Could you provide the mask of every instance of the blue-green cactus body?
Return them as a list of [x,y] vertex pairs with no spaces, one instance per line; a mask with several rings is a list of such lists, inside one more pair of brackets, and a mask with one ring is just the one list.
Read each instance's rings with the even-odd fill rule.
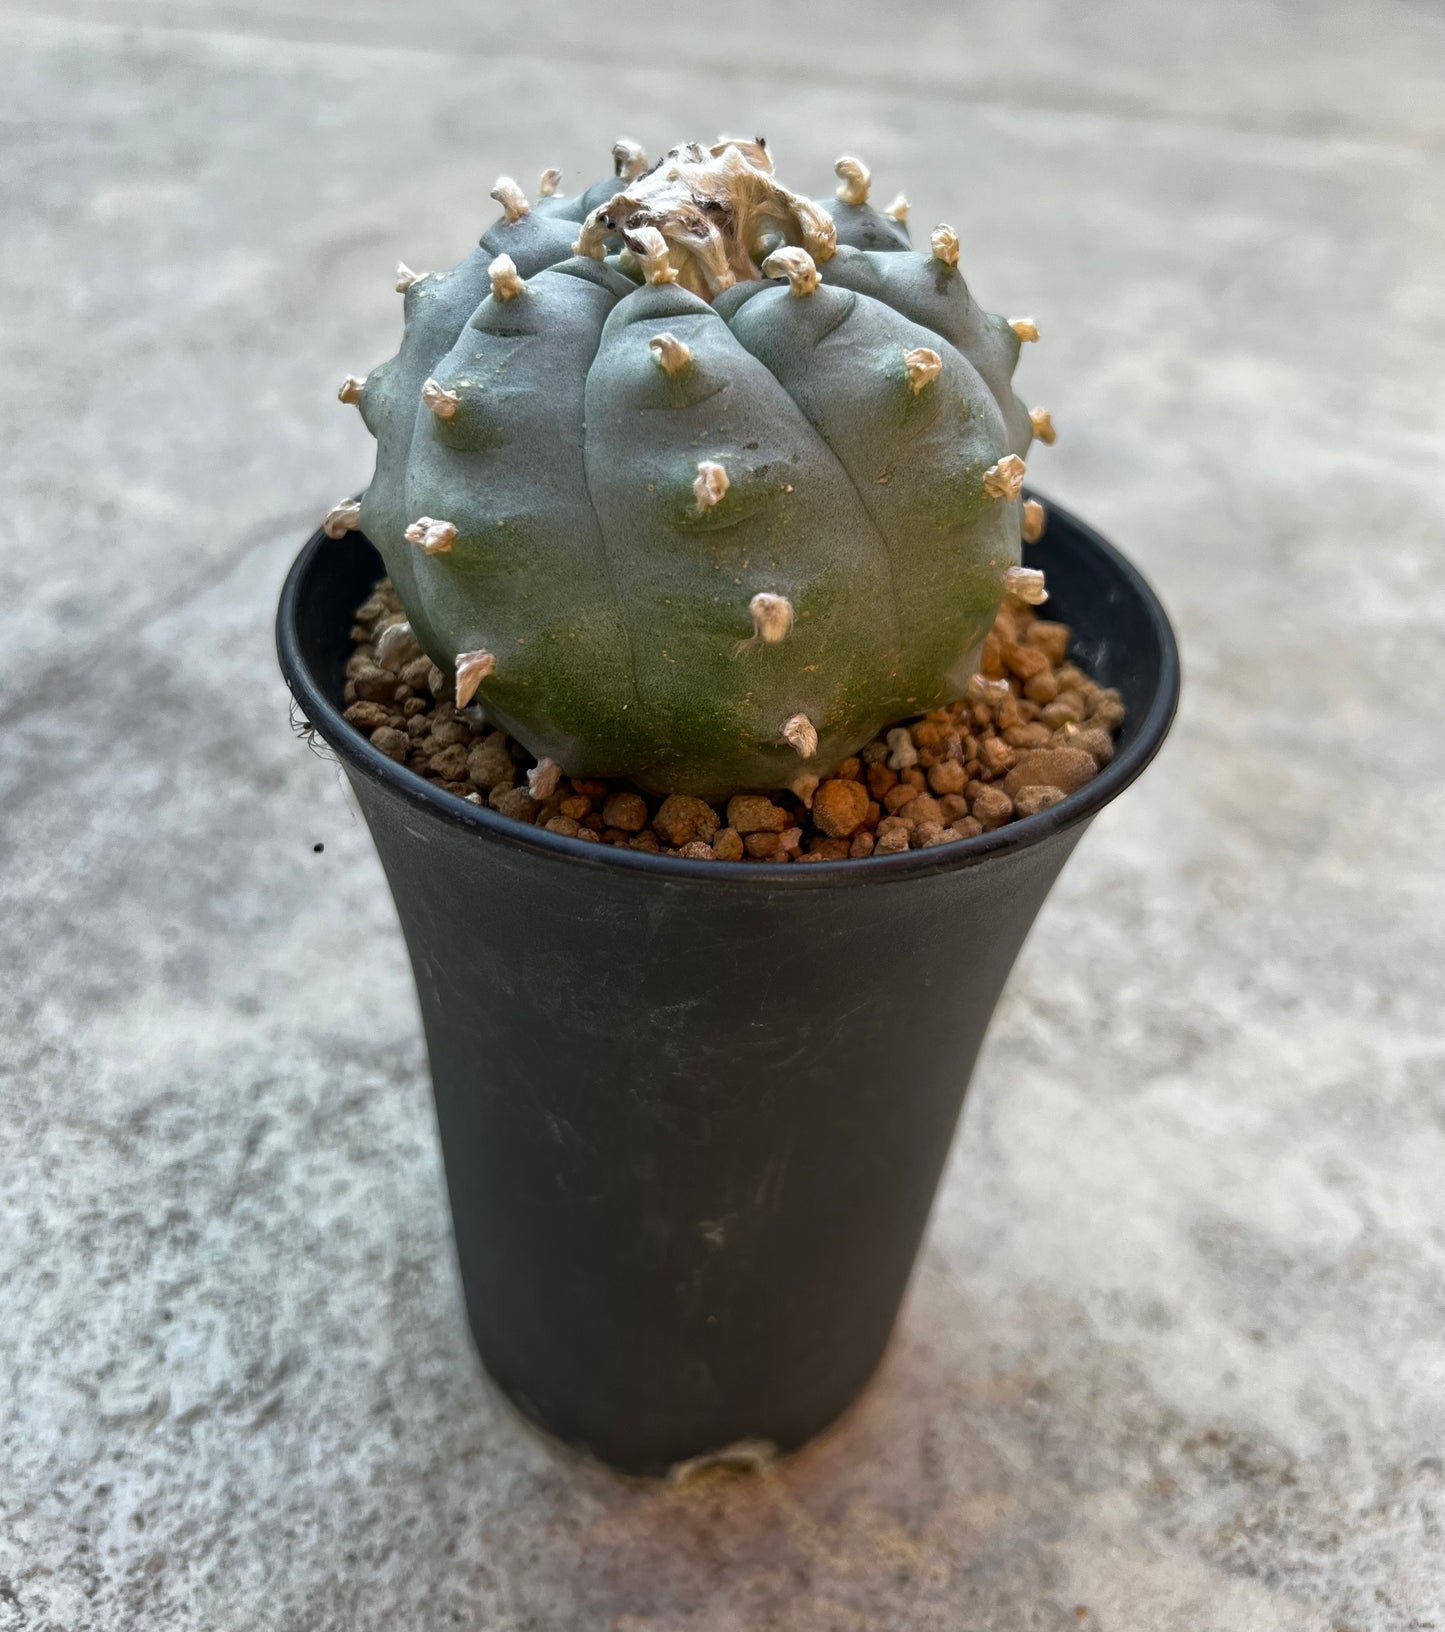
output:
[[[826,773],[886,725],[961,695],[1019,554],[1020,516],[1008,455],[1027,449],[1031,421],[1008,384],[1020,345],[1014,330],[978,309],[950,259],[910,249],[902,222],[874,211],[858,188],[821,208],[776,186],[761,146],[677,149],[652,170],[528,208],[513,183],[497,184],[507,214],[457,268],[410,283],[402,349],[357,389],[379,453],[359,521],[382,553],[417,637],[432,659],[531,751],[576,775],[628,776],[647,789],[717,795]],[[785,245],[766,265],[786,280],[762,279],[753,258]]]

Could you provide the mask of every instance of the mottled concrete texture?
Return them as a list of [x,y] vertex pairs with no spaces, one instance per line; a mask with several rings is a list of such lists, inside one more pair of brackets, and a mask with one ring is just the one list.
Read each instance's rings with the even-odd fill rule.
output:
[[[1427,4],[1020,0],[992,7],[856,0],[726,8],[459,6],[444,0],[0,0],[4,506],[0,506],[0,969],[0,1632],[375,1632],[444,1627],[634,1632],[1422,1630],[1445,1626],[1445,1041],[1442,1037],[1445,600],[1445,20]],[[590,177],[621,130],[654,146],[721,127],[762,132],[815,189],[844,147],[962,232],[968,276],[985,301],[1041,320],[1021,378],[1061,426],[1036,479],[1115,535],[1160,585],[1186,646],[1187,700],[1166,755],[1087,838],[1028,945],[997,1018],[897,1344],[872,1395],[831,1437],[768,1475],[650,1488],[578,1465],[520,1428],[479,1378],[460,1311],[410,975],[378,865],[327,764],[291,737],[268,626],[284,566],[324,506],[365,479],[370,442],[333,387],[394,347],[393,262],[450,263],[477,232],[497,170]]]

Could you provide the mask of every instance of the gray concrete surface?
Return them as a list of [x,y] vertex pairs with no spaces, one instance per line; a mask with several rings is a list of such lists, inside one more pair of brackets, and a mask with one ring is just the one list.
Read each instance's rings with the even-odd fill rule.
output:
[[[0,1632],[594,1628],[641,1632],[1102,1628],[1102,1632],[1445,1627],[1445,1044],[1441,1024],[1445,824],[1440,677],[1445,656],[1445,24],[1437,7],[1029,0],[1003,7],[841,3],[660,12],[646,5],[457,8],[441,0],[0,0],[1,193],[0,562]],[[836,1433],[766,1476],[647,1487],[577,1464],[519,1428],[478,1376],[461,1317],[410,978],[379,868],[327,765],[290,736],[268,625],[286,561],[324,506],[365,479],[370,443],[333,386],[391,351],[399,321],[389,268],[454,260],[477,230],[495,172],[592,174],[621,130],[654,145],[724,127],[762,130],[806,186],[846,147],[963,235],[968,276],[985,301],[1040,318],[1024,390],[1055,408],[1061,443],[1035,462],[1037,480],[1113,533],[1160,584],[1185,641],[1189,689],[1174,741],[1145,781],[1095,825],[1024,952],[986,1051],[903,1326],[877,1387]]]

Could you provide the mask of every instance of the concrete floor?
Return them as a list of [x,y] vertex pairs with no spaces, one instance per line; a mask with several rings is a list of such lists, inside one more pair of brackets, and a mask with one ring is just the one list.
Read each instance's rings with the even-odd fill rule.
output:
[[[1445,590],[1445,19],[1427,5],[1016,1],[1005,8],[855,0],[658,14],[653,6],[458,7],[443,0],[0,0],[4,322],[0,374],[0,811],[0,1632],[598,1628],[626,1632],[1429,1629],[1445,1626],[1445,1037],[1442,1033]],[[1061,426],[1031,474],[1118,539],[1159,584],[1185,642],[1187,695],[1171,746],[1143,782],[1097,822],[1045,912],[999,1011],[895,1351],[867,1401],[829,1438],[766,1476],[638,1486],[577,1464],[519,1428],[479,1378],[461,1316],[411,982],[381,873],[328,765],[292,738],[270,647],[273,600],[291,553],[330,501],[365,481],[371,444],[334,384],[391,352],[399,325],[390,267],[453,261],[487,218],[492,176],[556,163],[589,180],[623,130],[654,147],[727,128],[765,131],[791,178],[819,190],[843,148],[962,233],[969,281],[987,303],[1041,320],[1020,377]]]

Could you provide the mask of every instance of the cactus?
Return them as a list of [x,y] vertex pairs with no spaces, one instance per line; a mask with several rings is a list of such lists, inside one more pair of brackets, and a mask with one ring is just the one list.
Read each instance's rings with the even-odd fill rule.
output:
[[466,259],[446,273],[397,272],[406,328],[398,355],[340,388],[377,439],[376,473],[360,505],[339,504],[325,524],[333,537],[359,526],[381,551],[418,643],[450,679],[458,706],[479,705],[545,764],[575,776],[626,776],[648,791],[718,795],[826,774],[888,724],[964,696],[1003,595],[1042,599],[1042,576],[1019,568],[1021,534],[1038,537],[1042,508],[1020,496],[1029,441],[1054,439],[1047,410],[1027,411],[1010,386],[1021,345],[1039,333],[1031,320],[994,318],[975,304],[958,269],[958,235],[941,225],[921,252],[910,248],[904,199],[875,210],[866,165],[840,157],[836,196],[820,204],[781,185],[762,139],[677,147],[652,167],[635,141],[613,148],[615,174],[577,196],[559,194],[559,171],[545,170],[534,201],[505,175],[491,191],[504,212]]

